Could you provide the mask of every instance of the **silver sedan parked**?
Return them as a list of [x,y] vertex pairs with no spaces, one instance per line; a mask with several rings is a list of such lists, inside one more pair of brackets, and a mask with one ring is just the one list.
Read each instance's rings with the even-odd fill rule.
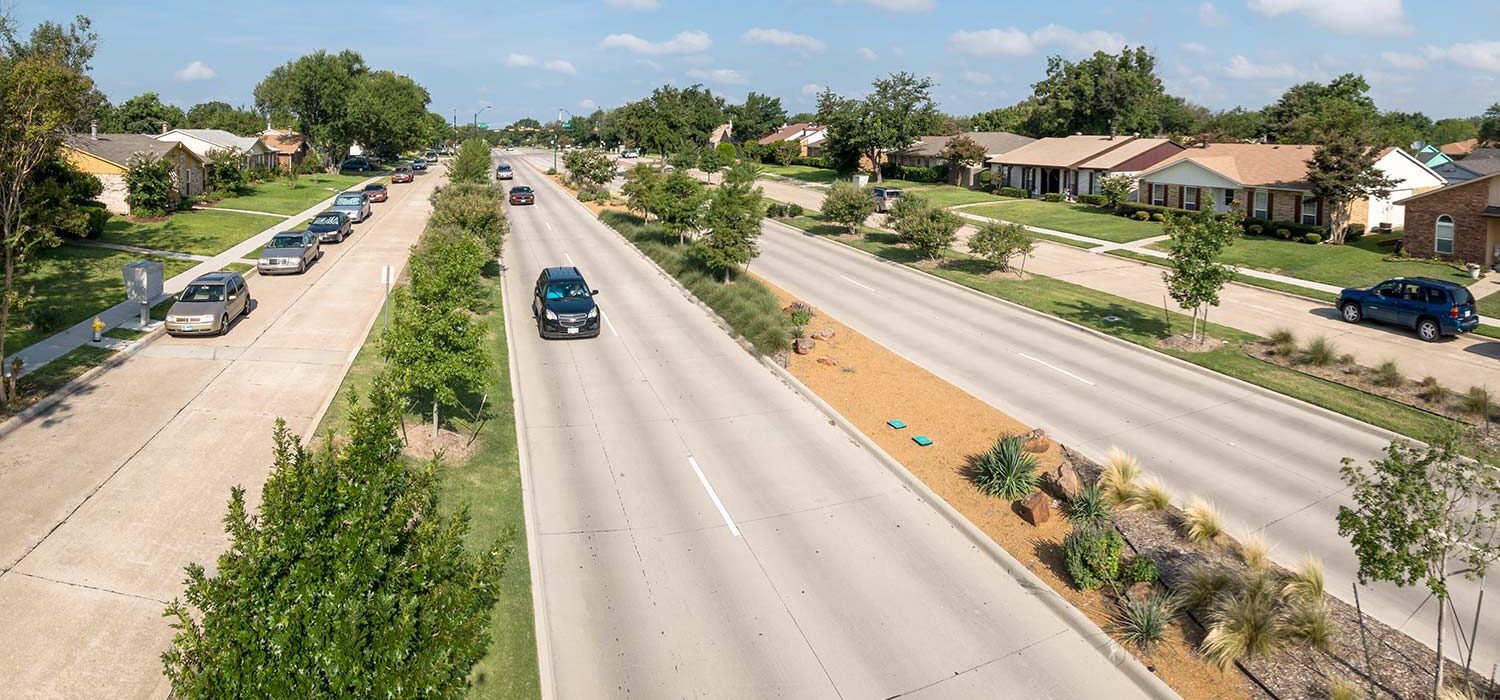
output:
[[250,313],[253,304],[246,282],[239,273],[226,271],[204,274],[189,283],[170,308],[165,319],[166,331],[172,335],[225,334],[235,318]]
[[263,274],[286,273],[302,273],[314,262],[322,256],[318,235],[308,231],[289,231],[276,234],[261,251],[257,264],[259,271]]

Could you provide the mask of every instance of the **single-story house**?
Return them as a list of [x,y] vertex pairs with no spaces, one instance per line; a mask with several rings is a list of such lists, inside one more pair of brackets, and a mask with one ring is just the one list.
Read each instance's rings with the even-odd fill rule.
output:
[[[1466,181],[1479,177],[1487,173],[1474,169],[1483,167],[1481,163],[1476,163],[1473,169],[1469,166],[1457,161],[1451,161],[1434,166],[1430,166],[1434,171],[1450,183]],[[1496,166],[1496,170],[1500,170],[1500,160],[1492,164]]]
[[179,142],[208,162],[212,160],[212,153],[216,151],[233,150],[241,154],[246,168],[268,170],[274,168],[278,159],[277,152],[272,149],[259,137],[241,137],[227,131],[215,129],[173,129],[156,136],[157,140]]
[[804,157],[817,157],[821,155],[822,143],[826,138],[826,128],[815,124],[805,123],[796,123],[787,125],[757,140],[760,145],[769,145],[782,141],[789,141],[799,144],[799,154]]
[[122,214],[128,213],[129,208],[126,202],[127,189],[124,177],[132,158],[139,153],[150,153],[173,165],[173,178],[179,195],[184,197],[201,195],[204,190],[206,181],[206,161],[182,144],[157,140],[150,135],[101,133],[92,130],[89,135],[75,135],[63,140],[62,149],[63,156],[81,170],[94,175],[102,182],[103,190],[98,198],[111,213]]
[[[1313,187],[1307,178],[1307,162],[1318,148],[1314,145],[1207,143],[1185,150],[1138,176],[1142,201],[1148,204],[1186,209],[1226,212],[1236,205],[1249,217],[1272,221],[1327,226],[1330,217],[1324,202],[1313,194]],[[1375,165],[1397,183],[1387,198],[1373,197],[1353,203],[1348,223],[1361,223],[1373,228],[1386,224],[1395,227],[1403,226],[1405,211],[1397,202],[1416,193],[1435,189],[1447,183],[1442,177],[1401,148],[1384,148]]]
[[1444,259],[1475,263],[1494,268],[1500,261],[1500,171],[1418,194],[1398,202],[1406,211],[1404,250],[1410,255],[1422,257],[1433,255]]
[[[972,186],[979,171],[984,169],[984,163],[991,158],[998,157],[1036,140],[1031,138],[1007,132],[968,132],[961,135],[974,141],[983,148],[985,155],[979,164],[968,168],[967,172],[952,174],[951,179],[964,186]],[[949,142],[957,136],[921,136],[915,144],[889,154],[889,162],[898,165],[913,167],[940,167],[946,165],[946,160],[940,155]]]
[[292,129],[277,129],[269,127],[256,135],[276,153],[277,167],[283,171],[301,164],[311,150],[308,140],[304,135]]
[[1182,151],[1183,147],[1168,139],[1160,138],[1144,138],[1137,135],[1076,135],[1045,138],[1021,146],[985,161],[1003,186],[1024,189],[1034,196],[1055,193],[1069,195],[1100,194],[1100,179],[1111,174],[1134,174],[1147,169]]
[[1439,150],[1446,155],[1454,159],[1460,159],[1469,156],[1478,146],[1478,141],[1476,137],[1439,146]]

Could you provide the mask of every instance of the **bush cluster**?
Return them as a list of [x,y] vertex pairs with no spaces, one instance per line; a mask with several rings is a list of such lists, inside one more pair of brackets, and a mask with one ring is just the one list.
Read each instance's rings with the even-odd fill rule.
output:
[[1155,219],[1154,214],[1161,214],[1164,218],[1169,215],[1175,216],[1180,215],[1191,215],[1197,213],[1185,209],[1147,204],[1136,202],[1123,201],[1116,203],[1114,210],[1117,215],[1144,220],[1139,215],[1140,211],[1148,214],[1147,219]]
[[884,177],[904,180],[912,182],[941,184],[947,180],[947,168],[935,167],[921,167],[886,164],[881,167]]
[[1120,560],[1124,547],[1123,537],[1114,529],[1103,527],[1082,527],[1074,530],[1065,537],[1063,544],[1064,564],[1076,587],[1081,590],[1092,590],[1106,583],[1118,581],[1120,576]]
[[766,216],[774,219],[798,217],[804,214],[805,210],[800,204],[792,203],[770,202],[766,208]]
[[1327,227],[1280,221],[1272,221],[1264,219],[1247,217],[1242,220],[1242,224],[1247,234],[1254,235],[1262,235],[1266,232],[1272,232],[1275,236],[1289,240],[1300,237],[1304,237],[1308,234],[1317,234],[1320,240],[1327,238]]
[[1108,199],[1105,195],[1099,194],[1085,194],[1077,196],[1077,200],[1081,203],[1102,207],[1108,205]]
[[1014,198],[1025,199],[1030,197],[1030,192],[1022,188],[1010,187],[1001,187],[996,191],[1001,196]]
[[1364,237],[1366,232],[1366,228],[1364,224],[1356,223],[1351,223],[1345,226],[1345,241],[1348,243],[1356,242]]
[[1044,201],[1050,202],[1054,202],[1054,203],[1063,201],[1063,195],[1059,193],[1047,193],[1043,195]]

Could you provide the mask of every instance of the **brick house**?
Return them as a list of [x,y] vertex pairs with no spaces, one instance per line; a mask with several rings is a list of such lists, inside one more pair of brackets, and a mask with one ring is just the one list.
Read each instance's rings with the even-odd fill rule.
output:
[[1184,148],[1165,138],[1143,138],[1136,135],[1080,135],[1044,138],[989,158],[986,162],[1002,186],[1024,189],[1036,196],[1054,193],[1077,195],[1100,193],[1099,183],[1103,177],[1113,174],[1133,174],[1154,166]]
[[300,165],[312,148],[304,135],[292,129],[277,129],[269,127],[256,135],[275,153],[277,169],[285,171]]
[[[984,169],[983,163],[1035,141],[1031,138],[1007,132],[967,132],[962,135],[976,142],[984,151],[985,155],[980,165],[971,166],[961,173],[950,173],[950,182],[964,186],[973,186],[978,172]],[[915,167],[943,167],[947,164],[941,153],[955,136],[930,136],[920,136],[917,142],[908,147],[889,154],[889,162],[896,165]]]
[[92,128],[88,135],[73,135],[64,140],[61,146],[62,156],[81,170],[98,178],[104,188],[98,198],[112,214],[126,214],[130,210],[125,200],[128,190],[125,183],[125,174],[129,169],[131,159],[138,154],[148,154],[156,156],[167,162],[172,169],[172,178],[177,198],[203,194],[206,182],[206,164],[203,159],[180,143],[160,141],[149,135],[101,133]]
[[1406,226],[1403,240],[1405,253],[1417,257],[1434,256],[1449,260],[1474,263],[1493,268],[1500,263],[1500,172],[1490,174],[1419,194],[1398,202],[1406,209]]
[[798,144],[800,157],[817,157],[821,155],[822,143],[826,138],[827,133],[826,128],[815,124],[805,123],[795,123],[786,125],[774,132],[758,139],[759,145],[768,146],[783,141],[788,141]]

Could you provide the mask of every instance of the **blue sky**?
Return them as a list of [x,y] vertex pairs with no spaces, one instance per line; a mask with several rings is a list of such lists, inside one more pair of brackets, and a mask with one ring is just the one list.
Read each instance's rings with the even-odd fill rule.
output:
[[409,74],[431,90],[434,111],[466,121],[488,104],[481,120],[500,125],[528,115],[545,121],[562,108],[578,112],[634,100],[662,83],[702,83],[735,102],[751,89],[781,97],[789,113],[812,109],[814,92],[826,85],[841,93],[859,94],[876,75],[902,69],[936,78],[936,96],[945,112],[965,114],[1014,103],[1043,73],[1049,53],[1078,58],[1096,49],[1143,44],[1158,54],[1160,74],[1172,92],[1209,107],[1261,107],[1294,82],[1361,71],[1381,108],[1423,111],[1434,118],[1477,114],[1500,97],[1500,0],[1049,0],[816,0],[718,3],[705,0],[452,0],[440,2],[215,2],[164,0],[58,2],[17,0],[10,9],[22,24],[88,14],[101,37],[93,77],[115,103],[149,90],[182,107],[215,99],[249,106],[254,85],[274,66],[314,49],[358,49],[373,66]]

